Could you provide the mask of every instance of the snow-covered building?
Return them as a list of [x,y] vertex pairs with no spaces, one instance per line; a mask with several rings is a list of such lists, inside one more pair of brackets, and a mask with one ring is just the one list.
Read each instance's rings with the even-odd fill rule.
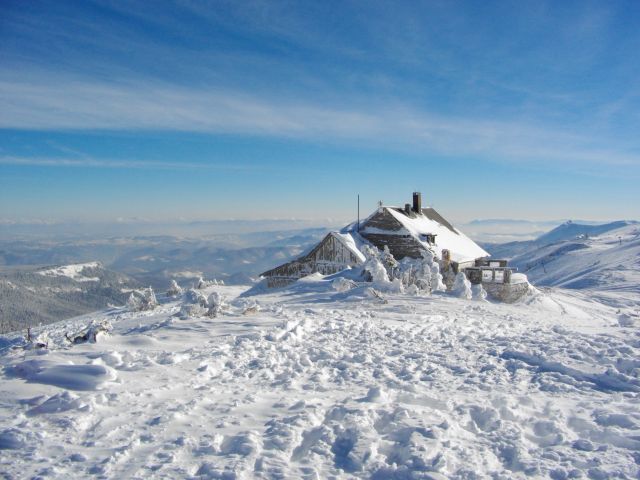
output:
[[364,263],[365,257],[356,244],[357,237],[353,236],[350,231],[330,232],[310,251],[297,259],[260,274],[267,279],[267,286],[270,288],[284,286],[298,279],[316,272],[326,275],[336,273],[350,267],[356,266]]
[[360,237],[381,250],[386,246],[396,259],[400,260],[405,257],[420,258],[424,250],[430,250],[440,259],[449,259],[455,270],[476,264],[474,260],[490,256],[490,255],[472,240],[457,229],[434,209],[430,207],[422,208],[420,192],[413,192],[413,204],[406,204],[404,208],[388,206],[381,206],[355,229]]
[[368,244],[382,251],[386,248],[397,261],[406,257],[413,258],[422,258],[427,251],[434,255],[439,261],[441,270],[452,281],[454,275],[461,271],[469,272],[467,276],[472,283],[509,284],[511,277],[511,270],[503,260],[486,260],[490,255],[476,243],[455,227],[434,209],[430,207],[423,208],[421,194],[414,191],[412,203],[401,207],[379,205],[378,209],[361,222],[356,222],[347,226],[338,232],[331,232],[317,245],[310,251],[297,259],[260,274],[267,279],[267,286],[271,288],[283,286],[305,276],[318,272],[324,275],[328,275],[363,264],[366,260],[361,247]]

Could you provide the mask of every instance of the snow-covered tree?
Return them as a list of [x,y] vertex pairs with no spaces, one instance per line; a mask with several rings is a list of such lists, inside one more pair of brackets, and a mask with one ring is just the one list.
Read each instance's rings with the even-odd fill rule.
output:
[[151,310],[155,308],[158,304],[155,294],[151,286],[147,288],[140,290],[136,290],[132,291],[127,301],[127,306],[133,311],[142,311]]
[[166,293],[167,297],[177,297],[181,295],[182,295],[183,291],[182,287],[179,286],[175,279],[172,279],[171,282],[170,286]]
[[207,298],[201,291],[194,289],[189,289],[184,296],[184,302],[180,311],[181,318],[194,317],[202,317],[204,316],[215,317],[224,312],[228,307],[224,296],[217,292],[213,292]]
[[344,292],[354,288],[356,285],[354,281],[343,277],[338,277],[332,281],[332,288],[336,291],[340,292]]
[[371,281],[375,284],[386,284],[390,282],[388,272],[380,259],[378,250],[367,246],[367,248],[362,252],[365,254],[366,260],[363,266],[363,270],[369,274]]
[[207,299],[208,308],[207,312],[207,316],[212,317],[217,317],[226,307],[225,299],[223,295],[222,295],[217,292],[212,292]]
[[482,284],[471,285],[472,294],[472,298],[475,300],[482,301],[486,301],[487,295],[487,293]]
[[[377,284],[376,288],[390,291],[401,292],[413,285],[420,292],[429,294],[435,291],[442,291],[446,289],[435,254],[429,250],[423,251],[421,258],[414,259],[406,256],[399,262],[394,258],[387,246],[381,251],[366,244],[362,249],[366,259],[363,268],[373,283]],[[411,292],[417,291],[412,287]]]
[[180,317],[184,319],[191,317],[200,317],[206,315],[208,308],[208,303],[206,298],[203,293],[195,289],[188,289],[184,296],[184,300],[179,313]]
[[398,262],[391,253],[387,245],[385,245],[383,250],[379,257],[381,262],[387,271],[389,277],[394,278],[395,269],[399,266]]
[[471,284],[463,272],[459,272],[456,276],[450,293],[459,298],[471,299],[472,295]]

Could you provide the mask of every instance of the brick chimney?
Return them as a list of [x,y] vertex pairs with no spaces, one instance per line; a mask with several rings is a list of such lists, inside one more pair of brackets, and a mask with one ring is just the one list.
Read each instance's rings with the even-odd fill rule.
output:
[[416,213],[421,214],[422,212],[421,193],[419,192],[413,192],[413,211]]

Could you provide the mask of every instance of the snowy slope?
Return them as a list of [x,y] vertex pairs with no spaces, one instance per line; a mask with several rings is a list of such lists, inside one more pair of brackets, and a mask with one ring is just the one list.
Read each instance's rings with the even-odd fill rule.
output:
[[[180,301],[168,302],[151,312],[134,313],[117,308],[42,328],[50,336],[49,350],[12,349],[20,339],[5,335],[0,361],[4,367],[0,384],[0,469],[7,478],[306,478],[441,479],[516,478],[638,478],[640,458],[640,347],[639,320],[632,310],[622,314],[575,291],[535,293],[518,305],[493,304],[438,295],[429,297],[387,296],[385,304],[362,286],[346,292],[335,292],[330,281],[315,274],[288,289],[254,297],[238,297],[242,290],[236,287],[210,287],[228,298],[231,306],[222,317],[179,319]],[[93,343],[68,346],[63,335],[93,321],[111,321],[112,334]]]
[[593,225],[576,223],[571,221],[567,221],[546,233],[540,236],[536,239],[536,243],[543,245],[559,242],[559,241],[572,240],[581,237],[599,236],[605,233],[625,227],[629,225],[637,224],[636,222],[618,221],[602,224]]
[[90,263],[74,264],[42,269],[37,271],[38,274],[51,277],[61,276],[70,278],[76,281],[89,281],[96,282],[100,281],[99,277],[91,276],[87,276],[86,273],[96,269],[101,269],[102,265],[98,262],[88,262]]
[[535,248],[512,259],[511,263],[528,276],[530,282],[537,285],[590,290],[601,298],[607,297],[614,301],[617,292],[625,292],[632,295],[628,297],[640,305],[640,224],[628,224],[593,237],[563,241]]

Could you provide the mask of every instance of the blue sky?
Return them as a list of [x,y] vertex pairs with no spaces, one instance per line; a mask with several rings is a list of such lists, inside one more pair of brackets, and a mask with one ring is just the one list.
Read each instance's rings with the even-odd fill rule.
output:
[[290,218],[347,220],[354,216],[356,193],[360,193],[363,211],[373,210],[377,201],[403,205],[414,189],[422,191],[426,201],[457,222],[477,218],[598,219],[640,218],[640,2],[588,2],[234,2],[26,2],[5,0],[0,8],[0,220],[5,222],[52,221],[110,221],[117,218],[171,219]]

